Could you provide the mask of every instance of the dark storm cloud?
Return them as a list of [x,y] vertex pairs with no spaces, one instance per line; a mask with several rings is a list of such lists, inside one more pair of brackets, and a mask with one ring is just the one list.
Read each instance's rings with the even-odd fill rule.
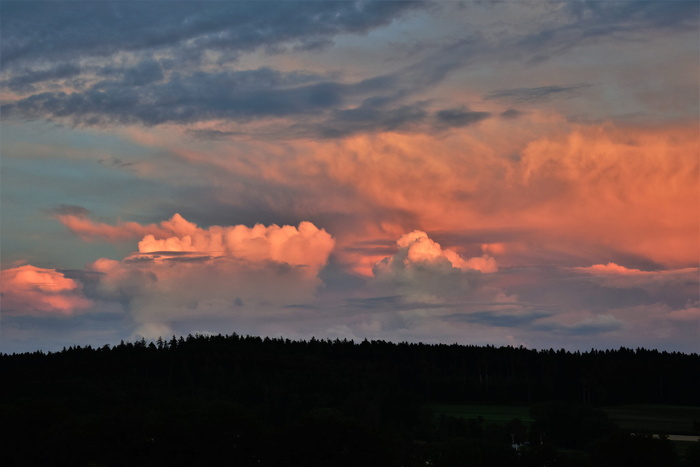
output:
[[483,97],[488,100],[500,99],[526,103],[529,102],[541,102],[546,101],[554,97],[571,97],[575,95],[578,90],[592,86],[589,84],[577,84],[573,85],[565,86],[554,85],[537,87],[519,88],[496,90]]
[[274,47],[286,42],[298,42],[297,48],[313,49],[328,44],[333,36],[344,33],[362,33],[388,23],[405,12],[427,6],[421,2],[367,2],[283,1],[279,2],[245,1],[135,2],[127,1],[8,1],[3,3],[0,25],[3,32],[3,40],[0,48],[5,68],[19,62],[64,61],[88,57],[107,57],[122,51],[137,52],[163,50],[174,46],[199,53],[205,50],[222,50],[234,52],[250,51],[261,46]]

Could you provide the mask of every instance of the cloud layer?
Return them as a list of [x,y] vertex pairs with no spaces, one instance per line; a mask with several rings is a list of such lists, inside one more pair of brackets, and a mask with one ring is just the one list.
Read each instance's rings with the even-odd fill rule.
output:
[[67,2],[59,1],[3,2],[0,18],[0,103],[2,118],[2,349],[26,349],[194,332],[237,332],[306,338],[315,336],[583,348],[628,345],[699,351],[698,286],[700,172],[698,2],[658,1],[489,3],[352,1],[216,2]]

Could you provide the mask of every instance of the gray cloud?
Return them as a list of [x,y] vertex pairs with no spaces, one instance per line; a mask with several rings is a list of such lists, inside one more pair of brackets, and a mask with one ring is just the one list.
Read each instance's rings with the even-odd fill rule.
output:
[[383,108],[383,106],[375,106],[370,104],[348,109],[334,110],[330,118],[321,124],[317,131],[320,136],[330,138],[341,137],[360,132],[373,131],[395,131],[412,129],[417,124],[424,122],[429,115],[421,104],[403,105],[391,108]]
[[0,26],[3,32],[3,40],[0,49],[5,67],[21,62],[40,62],[46,60],[69,60],[79,57],[106,57],[121,51],[137,52],[162,50],[177,46],[191,52],[201,53],[206,50],[222,50],[236,52],[249,51],[261,46],[275,47],[287,42],[297,42],[297,48],[312,49],[327,45],[333,36],[344,33],[363,33],[389,22],[408,11],[427,7],[424,2],[343,2],[305,1],[265,2],[261,1],[241,2],[200,1],[182,2],[168,2],[166,8],[161,2],[133,2],[115,1],[93,2],[55,1],[29,1],[4,3]]
[[450,127],[462,127],[471,125],[479,122],[489,117],[491,113],[485,112],[471,111],[464,107],[447,109],[436,112],[435,117],[439,126]]
[[525,114],[525,112],[520,111],[516,109],[510,108],[500,113],[500,117],[502,118],[509,119],[515,119]]
[[[293,72],[283,73],[267,68],[252,70],[212,73],[196,72],[187,75],[176,73],[166,82],[148,82],[158,74],[158,69],[151,63],[125,74],[122,80],[103,80],[80,92],[47,92],[35,94],[2,107],[4,112],[35,118],[67,118],[77,124],[140,123],[151,125],[166,123],[186,123],[215,118],[244,121],[253,118],[308,113],[336,106],[342,101],[342,85],[321,81],[321,76]],[[140,86],[134,86],[135,82],[141,82]]]
[[614,37],[618,39],[642,38],[656,32],[664,33],[687,30],[696,30],[699,7],[698,2],[686,1],[663,1],[630,0],[632,1],[600,2],[591,1],[579,2],[562,2],[562,13],[568,13],[569,20],[560,25],[520,38],[514,45],[521,52],[528,52],[530,63],[536,63],[566,52],[577,45],[594,42],[606,37]]
[[448,321],[456,321],[474,323],[496,327],[519,328],[523,328],[542,318],[552,317],[552,313],[538,311],[530,312],[520,312],[482,311],[476,311],[468,313],[457,313],[449,315],[444,318]]
[[78,76],[81,72],[81,68],[75,64],[69,63],[62,63],[52,67],[43,69],[23,69],[17,72],[11,78],[0,81],[0,84],[15,92],[24,93],[33,92],[37,89],[33,84],[49,81],[61,80]]
[[532,330],[546,333],[563,334],[573,336],[589,336],[603,334],[619,330],[623,327],[623,322],[613,319],[591,322],[583,322],[568,326],[553,323],[539,324],[532,327]]
[[592,86],[589,84],[584,83],[565,86],[554,85],[535,87],[528,87],[497,90],[486,95],[483,99],[490,100],[506,100],[523,103],[541,102],[546,101],[556,97],[571,97],[575,96],[577,91]]

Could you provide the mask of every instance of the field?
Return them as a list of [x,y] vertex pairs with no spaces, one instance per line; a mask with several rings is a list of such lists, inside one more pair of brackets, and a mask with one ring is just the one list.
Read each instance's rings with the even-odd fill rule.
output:
[[[677,435],[698,435],[696,424],[700,427],[700,407],[652,405],[627,405],[625,406],[611,406],[602,408],[609,418],[625,431],[632,433],[643,433]],[[430,406],[436,416],[444,415],[467,419],[483,418],[485,422],[498,423],[508,422],[514,418],[519,418],[523,423],[530,424],[532,420],[529,406],[484,405],[444,405],[437,404]]]
[[431,406],[431,408],[436,416],[444,415],[449,416],[467,419],[475,419],[479,417],[483,418],[486,423],[503,423],[508,422],[515,418],[519,418],[524,423],[528,424],[532,422],[530,414],[530,410],[528,406],[512,406],[490,405],[443,405],[436,404]]
[[608,417],[624,430],[634,433],[670,434],[679,435],[697,435],[694,429],[694,422],[700,423],[700,407],[667,406],[659,405],[630,405],[628,406],[620,406],[602,407]]

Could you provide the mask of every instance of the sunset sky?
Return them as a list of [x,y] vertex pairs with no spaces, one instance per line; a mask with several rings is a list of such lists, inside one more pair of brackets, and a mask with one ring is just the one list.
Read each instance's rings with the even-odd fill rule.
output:
[[297,339],[336,338],[575,349],[639,347],[700,353],[699,261],[700,257],[700,3],[695,0],[643,1],[366,2],[362,1],[5,1],[0,2],[1,206],[2,286],[0,352],[20,352],[199,333],[246,334]]

